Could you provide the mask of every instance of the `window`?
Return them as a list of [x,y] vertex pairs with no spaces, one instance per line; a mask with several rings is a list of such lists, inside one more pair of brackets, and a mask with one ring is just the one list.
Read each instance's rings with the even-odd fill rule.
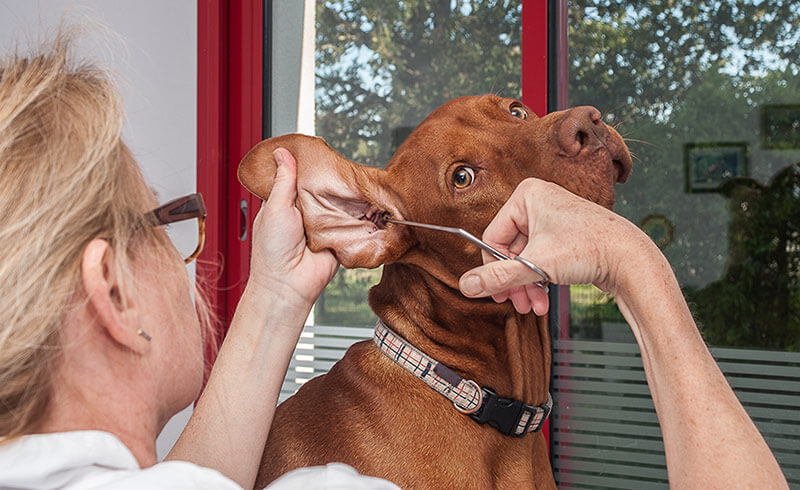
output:
[[[746,1],[608,2],[596,0],[574,0],[569,7],[569,105],[595,104],[625,137],[634,155],[634,173],[627,183],[617,187],[616,210],[641,227],[659,245],[673,267],[703,335],[733,388],[772,448],[791,485],[800,484],[800,357],[800,82],[798,54],[800,2]],[[570,323],[555,344],[553,441],[554,469],[560,486],[631,488],[668,486],[661,436],[635,341],[612,299],[592,286],[573,286],[570,290]]]

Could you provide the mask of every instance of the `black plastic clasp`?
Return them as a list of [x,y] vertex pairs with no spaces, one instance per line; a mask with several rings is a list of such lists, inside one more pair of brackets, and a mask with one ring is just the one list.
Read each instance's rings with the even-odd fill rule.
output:
[[[525,408],[532,408],[520,401],[516,400],[499,397],[492,389],[483,387],[484,397],[482,406],[474,413],[469,416],[481,424],[487,423],[503,434],[519,437],[526,435],[528,427],[518,435],[516,431]],[[529,420],[528,425],[532,422]]]

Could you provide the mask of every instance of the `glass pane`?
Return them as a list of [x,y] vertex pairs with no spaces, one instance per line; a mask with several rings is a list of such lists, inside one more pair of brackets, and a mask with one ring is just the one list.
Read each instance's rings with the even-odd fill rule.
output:
[[[634,155],[634,172],[627,183],[617,187],[616,211],[637,224],[657,243],[672,265],[699,326],[724,374],[775,454],[792,486],[800,486],[800,419],[796,411],[800,395],[800,143],[800,1],[702,0],[608,2],[604,0],[573,0],[569,8],[569,105],[595,105],[626,139]],[[570,326],[568,338],[555,339],[554,370],[553,464],[559,486],[622,488],[668,488],[661,435],[644,376],[638,349],[612,298],[591,286],[570,287]]]
[[[416,0],[400,2],[378,2],[363,0],[318,1],[316,16],[316,133],[344,156],[361,164],[383,167],[397,148],[422,119],[444,102],[460,96],[492,92],[504,96],[519,97],[521,73],[520,27],[521,0],[491,1],[463,1]],[[315,306],[315,323],[321,325],[374,326],[375,318],[367,304],[367,290],[380,279],[380,270],[340,270]]]
[[[626,138],[634,156],[634,172],[629,182],[618,187],[616,211],[640,225],[660,246],[672,265],[706,339],[711,345],[800,350],[800,172],[797,164],[800,160],[800,29],[800,2],[751,1],[607,2],[596,0],[582,0],[570,2],[570,64],[569,105],[596,105]],[[602,325],[619,321],[609,310],[609,298],[578,286],[572,290],[573,338],[607,338]]]

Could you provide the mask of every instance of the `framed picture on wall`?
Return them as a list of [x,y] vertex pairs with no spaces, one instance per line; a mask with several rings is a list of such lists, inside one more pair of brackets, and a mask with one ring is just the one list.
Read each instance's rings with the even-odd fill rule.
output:
[[748,144],[744,142],[722,142],[704,143],[689,143],[684,145],[684,161],[687,192],[693,193],[708,192],[718,192],[721,185],[729,178],[747,176],[748,170]]
[[761,131],[762,147],[769,149],[787,150],[796,149],[800,149],[800,104],[792,105],[766,105],[761,108]]

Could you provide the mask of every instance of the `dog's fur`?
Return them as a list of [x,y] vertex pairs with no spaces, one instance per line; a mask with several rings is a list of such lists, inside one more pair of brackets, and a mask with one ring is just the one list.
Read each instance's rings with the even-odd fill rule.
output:
[[[465,298],[458,290],[458,277],[483,262],[479,250],[458,236],[383,223],[382,216],[460,227],[479,236],[522,179],[534,177],[558,183],[573,192],[605,206],[613,206],[613,185],[626,179],[631,169],[631,159],[620,135],[600,121],[599,111],[586,107],[553,113],[539,119],[518,101],[488,95],[460,98],[446,103],[424,120],[400,147],[384,170],[353,164],[326,145],[321,139],[300,135],[285,135],[260,142],[243,160],[238,171],[243,185],[264,199],[269,195],[276,168],[271,152],[278,147],[288,148],[298,161],[298,206],[303,212],[308,246],[313,250],[330,248],[345,267],[375,267],[385,263],[381,282],[369,291],[369,304],[380,319],[422,351],[483,386],[492,387],[500,396],[538,405],[546,401],[550,372],[550,346],[545,318],[517,314],[511,304]],[[349,464],[362,473],[389,479],[403,488],[516,488],[555,487],[543,434],[534,432],[522,438],[509,437],[456,411],[451,403],[377,350],[371,340],[355,344],[329,372],[308,382],[292,397],[279,406],[265,450],[257,484],[259,488],[294,468],[339,461]],[[472,184],[460,190],[453,185],[453,173],[464,165],[476,173]]]

